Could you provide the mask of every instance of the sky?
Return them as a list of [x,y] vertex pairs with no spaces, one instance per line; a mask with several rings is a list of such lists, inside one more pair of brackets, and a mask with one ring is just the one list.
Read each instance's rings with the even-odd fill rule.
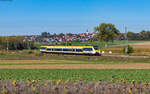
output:
[[127,27],[129,32],[130,31],[135,32],[139,32],[142,30],[150,30],[150,10],[149,3],[150,5],[150,0],[0,0],[0,35],[36,35],[41,34],[41,32],[60,33],[83,33],[87,31],[92,32],[94,27],[97,26],[102,23],[113,23],[121,32],[125,32],[124,28]]

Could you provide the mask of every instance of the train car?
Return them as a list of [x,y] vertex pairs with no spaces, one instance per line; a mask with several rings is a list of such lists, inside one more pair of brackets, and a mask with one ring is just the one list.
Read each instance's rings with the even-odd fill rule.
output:
[[56,53],[60,54],[58,53],[67,54],[80,54],[95,55],[100,55],[100,49],[99,51],[98,46],[42,46],[40,51],[43,53],[54,53],[58,54]]
[[69,54],[84,55],[100,55],[100,51],[98,47],[99,46],[41,46],[40,49],[41,52],[44,53],[49,53],[54,54],[52,53],[59,54]]

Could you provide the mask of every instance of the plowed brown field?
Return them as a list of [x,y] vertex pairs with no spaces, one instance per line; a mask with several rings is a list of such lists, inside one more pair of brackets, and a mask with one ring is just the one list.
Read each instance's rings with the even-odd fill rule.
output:
[[133,46],[135,48],[150,48],[150,41],[146,42],[138,43],[130,43],[129,45]]
[[130,45],[136,45],[141,46],[139,45],[148,46],[149,45],[150,47],[150,41],[146,41],[148,42],[135,43],[130,43]]

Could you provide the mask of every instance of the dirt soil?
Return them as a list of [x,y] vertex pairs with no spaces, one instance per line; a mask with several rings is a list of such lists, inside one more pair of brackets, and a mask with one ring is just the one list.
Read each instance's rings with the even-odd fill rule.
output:
[[146,42],[138,43],[130,43],[130,45],[134,45],[141,46],[139,45],[148,46],[146,45],[150,46],[150,41]]
[[[129,45],[133,46],[135,48],[150,48],[150,41],[146,42],[138,43],[129,43]],[[124,46],[124,45],[125,44],[121,45]],[[119,45],[118,44],[118,46],[119,46]]]
[[100,65],[94,64],[71,64],[73,65],[67,64],[69,65],[65,64],[66,65],[61,64],[63,65],[6,65],[0,66],[0,69],[150,69],[150,64],[122,64],[118,65],[120,64],[113,65],[109,65],[99,64]]

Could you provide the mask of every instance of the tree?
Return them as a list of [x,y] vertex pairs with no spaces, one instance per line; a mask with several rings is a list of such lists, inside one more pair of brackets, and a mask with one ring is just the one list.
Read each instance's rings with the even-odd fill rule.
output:
[[48,32],[42,32],[41,36],[44,37],[50,37],[50,33]]
[[115,39],[119,34],[120,36],[120,31],[115,27],[116,26],[110,23],[108,24],[105,23],[101,23],[103,24],[98,25],[100,26],[94,27],[94,31],[96,34],[95,35],[99,40],[100,42],[104,42],[102,41],[107,42],[113,42],[114,41],[114,37]]
[[148,36],[149,38],[148,31],[143,30],[139,33],[140,35],[141,40],[148,40],[149,39]]
[[61,33],[57,36],[62,37],[66,35],[62,33]]
[[132,40],[136,39],[136,34],[133,32],[128,32],[127,34],[127,38],[128,40]]

